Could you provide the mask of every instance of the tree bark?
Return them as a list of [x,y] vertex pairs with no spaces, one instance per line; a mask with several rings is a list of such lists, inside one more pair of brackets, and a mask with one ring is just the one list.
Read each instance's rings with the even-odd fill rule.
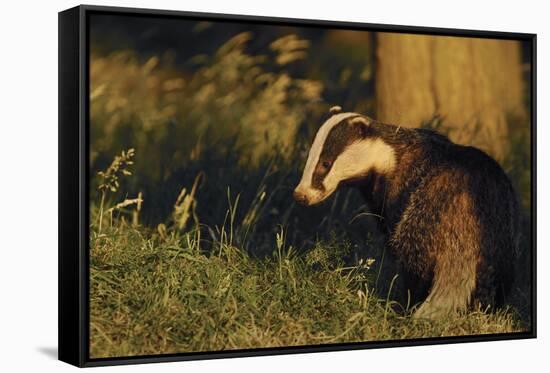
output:
[[522,75],[520,43],[516,41],[488,39],[387,33],[377,33],[376,38],[376,118],[381,121],[411,127],[417,127],[436,116],[441,117],[451,139],[456,142],[480,147],[498,159],[503,157],[507,143],[508,121],[520,118],[525,119],[524,89]]

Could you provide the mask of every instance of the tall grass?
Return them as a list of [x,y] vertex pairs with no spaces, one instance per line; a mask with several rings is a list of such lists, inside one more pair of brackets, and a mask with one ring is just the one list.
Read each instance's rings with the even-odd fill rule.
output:
[[[252,34],[241,33],[222,45],[213,56],[196,56],[195,61],[199,67],[187,74],[177,69],[169,62],[155,56],[143,61],[132,51],[119,51],[106,56],[91,55],[91,72],[92,165],[105,163],[105,157],[111,157],[114,148],[135,146],[148,156],[141,158],[136,173],[157,180],[165,180],[173,170],[201,159],[206,148],[216,147],[216,152],[223,155],[238,150],[237,163],[253,167],[263,157],[275,154],[286,157],[292,154],[299,125],[303,122],[311,104],[319,100],[323,86],[319,81],[293,78],[284,71],[274,72],[269,67],[277,63],[287,64],[297,59],[308,44],[294,36],[290,41],[283,38],[271,44],[276,53],[275,62],[263,55],[250,55],[244,50]],[[164,146],[164,152],[157,152],[160,146]]]

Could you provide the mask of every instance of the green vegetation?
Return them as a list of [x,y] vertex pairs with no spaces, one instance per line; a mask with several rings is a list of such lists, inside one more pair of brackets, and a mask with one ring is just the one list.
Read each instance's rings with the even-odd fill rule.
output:
[[434,322],[411,319],[407,313],[395,312],[394,303],[374,293],[368,281],[370,270],[367,260],[348,268],[334,256],[332,248],[319,244],[307,255],[297,255],[280,240],[273,239],[274,255],[263,259],[254,258],[226,242],[216,242],[217,249],[209,253],[201,250],[199,230],[182,234],[153,232],[121,222],[101,234],[94,233],[91,246],[90,276],[91,282],[91,356],[100,357],[287,346],[427,337],[513,332],[522,330],[510,313],[499,312],[490,314],[478,311],[447,320]]

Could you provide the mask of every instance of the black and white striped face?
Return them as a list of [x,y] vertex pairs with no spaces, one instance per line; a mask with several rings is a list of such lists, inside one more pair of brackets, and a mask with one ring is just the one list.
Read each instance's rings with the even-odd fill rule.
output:
[[299,202],[306,205],[316,204],[324,200],[333,193],[341,182],[364,177],[373,170],[382,174],[390,172],[395,168],[395,156],[392,147],[383,141],[370,126],[371,120],[356,113],[338,113],[329,118],[320,128],[316,135],[308,156],[301,180],[294,192],[294,198]]

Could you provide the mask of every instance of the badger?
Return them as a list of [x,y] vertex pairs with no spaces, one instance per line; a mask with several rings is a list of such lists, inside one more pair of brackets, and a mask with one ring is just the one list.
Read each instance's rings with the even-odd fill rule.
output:
[[466,311],[474,306],[499,307],[503,305],[511,289],[513,278],[513,264],[517,254],[519,209],[517,198],[510,180],[496,161],[479,149],[454,143],[447,137],[432,130],[407,128],[379,122],[367,116],[352,112],[342,112],[341,107],[334,107],[328,120],[319,128],[309,152],[301,179],[293,193],[295,201],[307,206],[318,204],[326,199],[342,185],[348,185],[358,189],[374,213],[380,216],[380,226],[387,246],[399,265],[405,288],[417,304],[413,317],[437,318]]

